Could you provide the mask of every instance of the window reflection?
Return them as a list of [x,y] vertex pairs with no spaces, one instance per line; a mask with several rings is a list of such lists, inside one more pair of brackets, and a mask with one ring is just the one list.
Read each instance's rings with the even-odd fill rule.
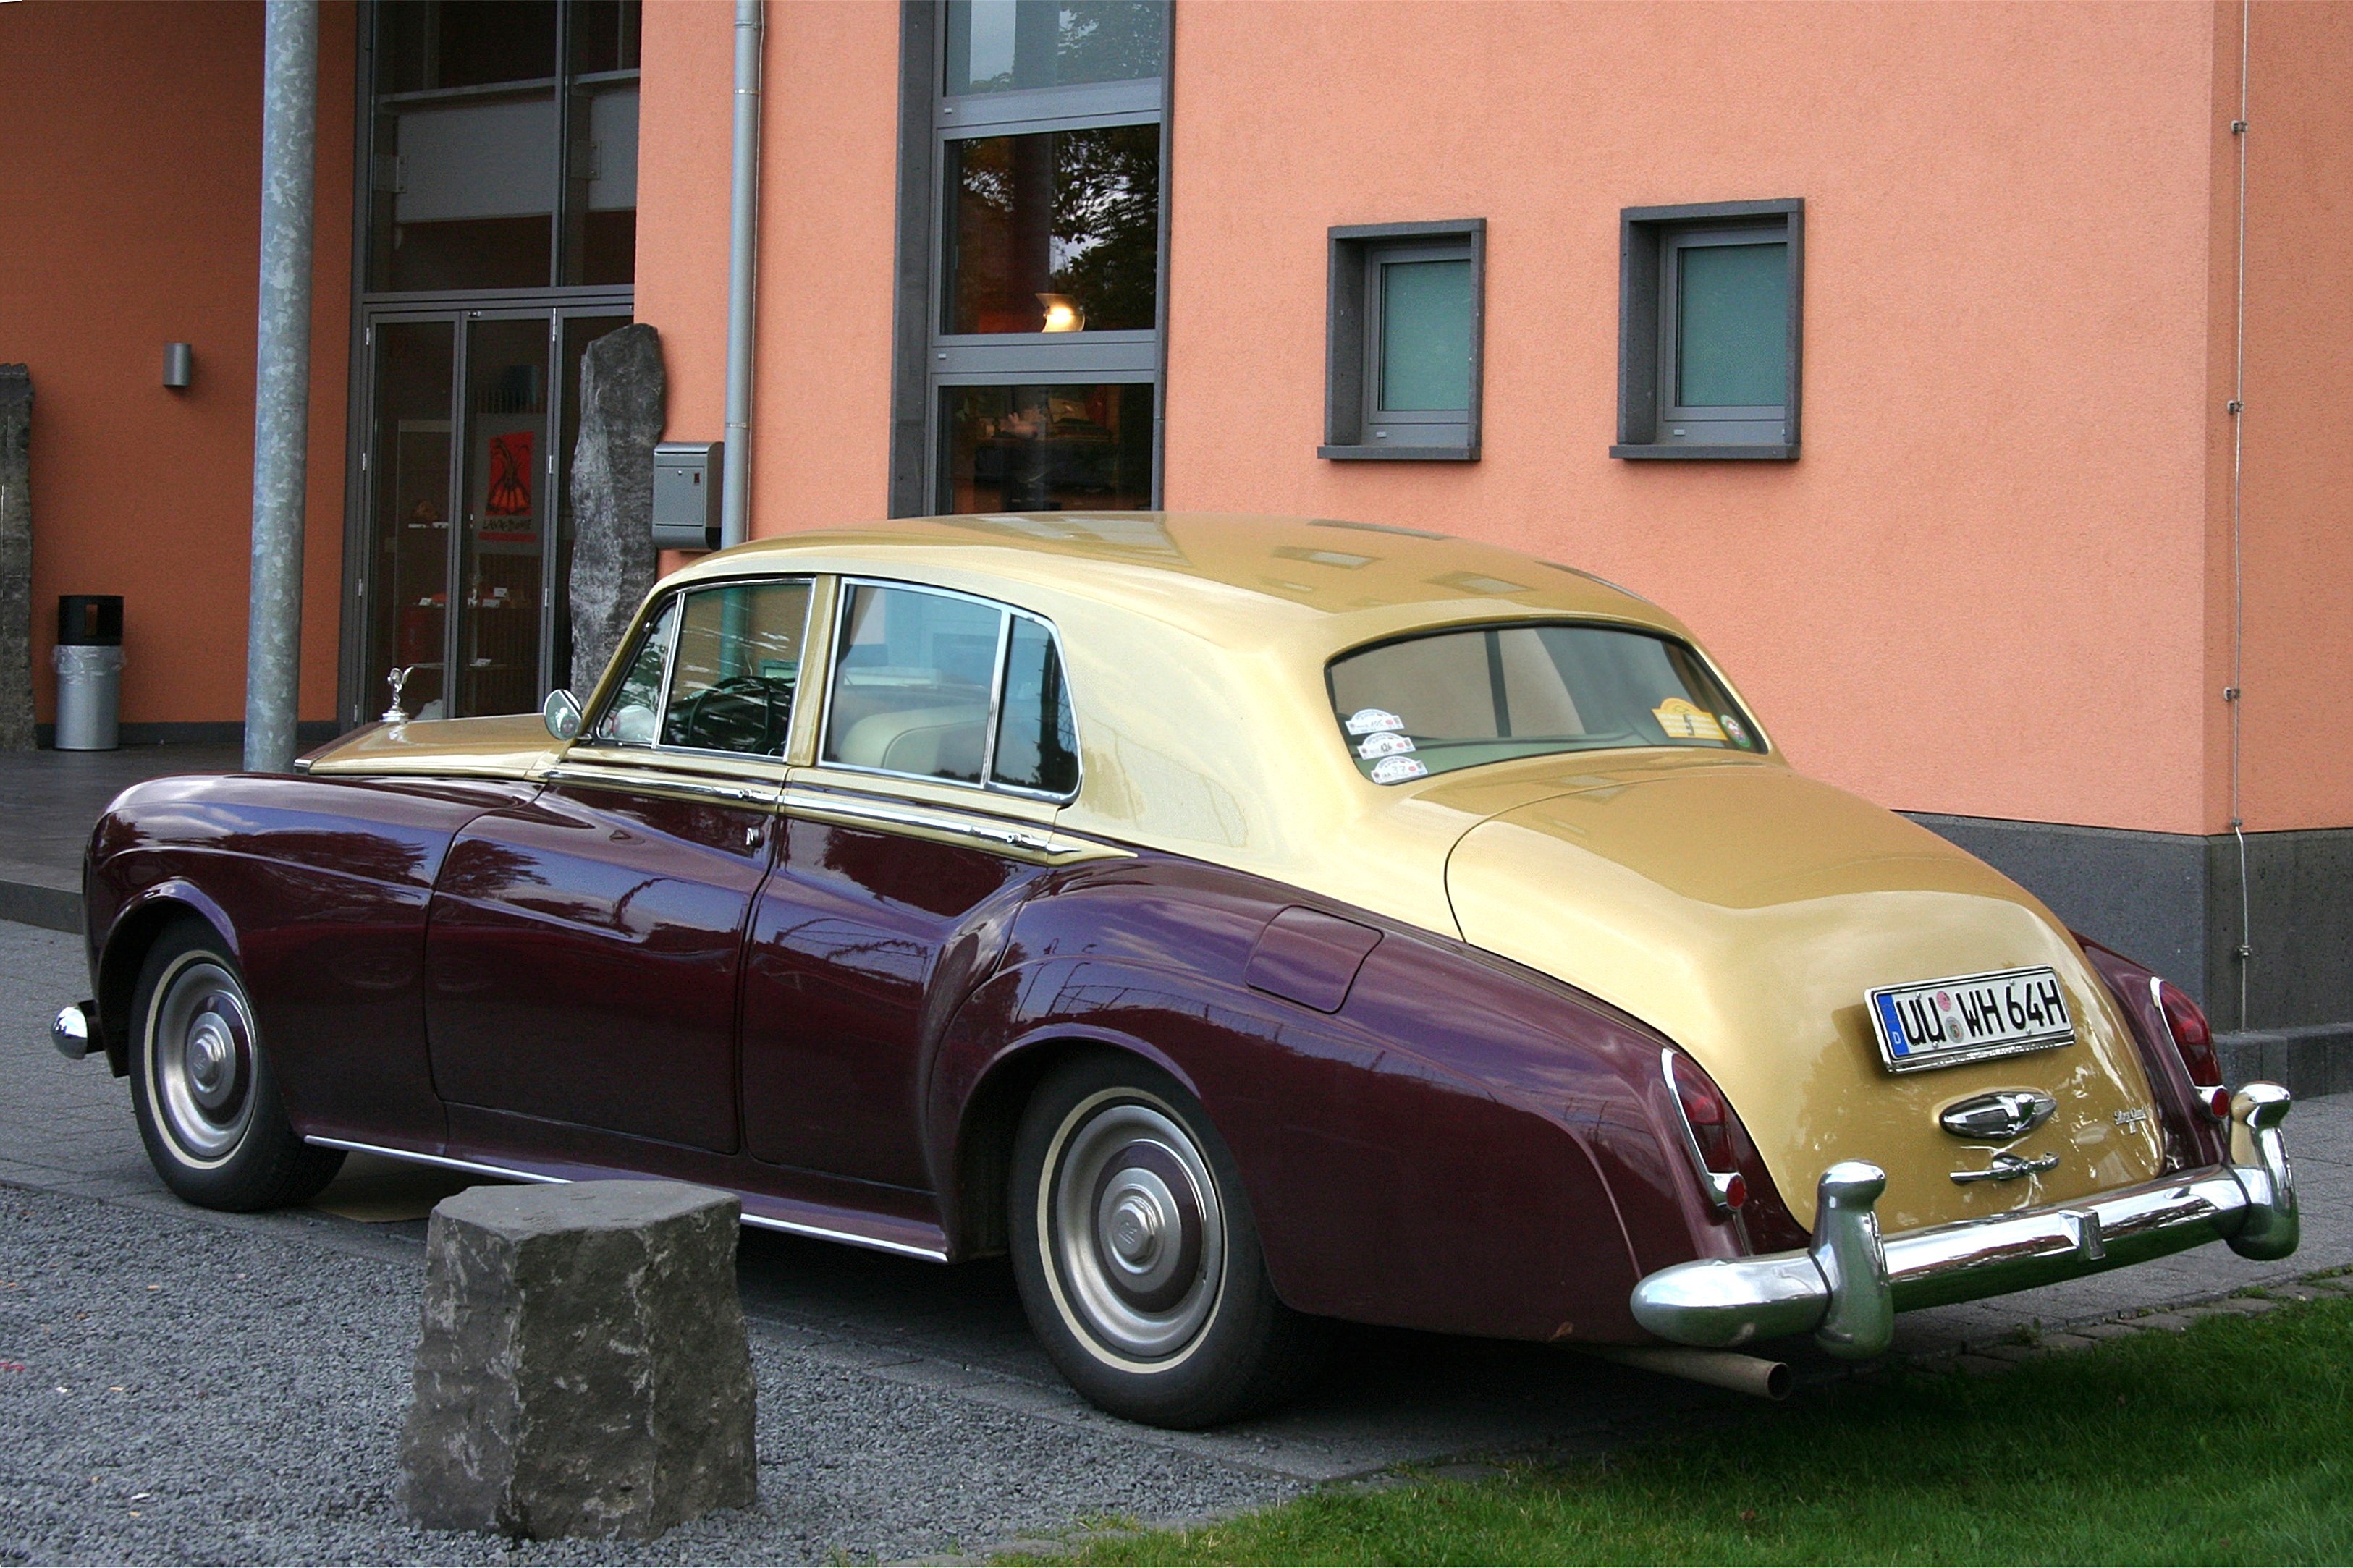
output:
[[[368,289],[394,291],[629,282],[634,272],[639,0],[388,0],[375,8],[377,50],[369,180]],[[568,18],[570,58],[558,61],[559,12]]]
[[1153,390],[1148,383],[1047,385],[952,387],[943,391],[946,488],[944,510],[953,512],[1145,509],[1149,506],[1151,491]]
[[1166,9],[1161,0],[950,0],[947,9],[947,92],[950,96],[1151,78],[1162,72]]
[[783,755],[802,656],[810,588],[804,581],[739,585],[688,595],[664,716],[663,741],[667,745],[767,756]]
[[860,585],[853,588],[840,645],[828,722],[825,760],[859,767],[970,783],[979,780],[1003,613],[973,601],[922,592]]
[[1155,327],[1160,141],[1158,126],[1146,124],[950,142],[946,146],[954,210],[945,330],[953,334],[1150,329]]
[[1041,625],[1022,616],[1012,620],[992,775],[998,783],[1065,795],[1078,787],[1078,762],[1072,717],[1053,636]]

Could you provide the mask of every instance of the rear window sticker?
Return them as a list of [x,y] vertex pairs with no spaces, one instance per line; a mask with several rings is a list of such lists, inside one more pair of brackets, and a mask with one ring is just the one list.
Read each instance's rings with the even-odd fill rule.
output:
[[1700,740],[1723,743],[1726,739],[1725,731],[1716,719],[1683,698],[1670,696],[1652,712],[1668,739]]
[[1416,749],[1415,743],[1409,736],[1394,731],[1380,731],[1369,735],[1357,746],[1357,753],[1361,758],[1372,759],[1411,752]]
[[1744,747],[1748,746],[1749,741],[1744,728],[1734,715],[1726,713],[1717,715],[1718,721],[1725,732],[1735,744]]
[[1418,759],[1410,756],[1397,755],[1383,758],[1373,765],[1369,775],[1374,783],[1384,784],[1396,784],[1428,774],[1427,766]]
[[1398,731],[1405,729],[1404,721],[1398,715],[1376,708],[1365,708],[1354,712],[1345,721],[1346,731],[1353,736],[1382,731]]

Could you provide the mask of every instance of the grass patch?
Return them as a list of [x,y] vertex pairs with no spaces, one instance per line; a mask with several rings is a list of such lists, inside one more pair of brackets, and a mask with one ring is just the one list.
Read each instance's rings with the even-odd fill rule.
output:
[[1088,1542],[1074,1561],[1116,1563],[2353,1563],[2353,1300],[2321,1300],[2250,1318],[2218,1314],[2179,1335],[2158,1332],[2036,1359],[1999,1376],[1907,1373],[1869,1384],[1850,1384],[1743,1414],[1728,1425],[1593,1460],[1514,1467],[1493,1479],[1321,1493],[1209,1527]]

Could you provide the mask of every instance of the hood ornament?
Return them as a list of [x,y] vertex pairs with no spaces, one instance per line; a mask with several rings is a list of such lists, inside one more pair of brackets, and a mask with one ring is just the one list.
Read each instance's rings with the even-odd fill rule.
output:
[[387,724],[404,724],[411,718],[403,706],[404,689],[406,681],[417,667],[412,666],[392,668],[386,678],[391,698],[390,705],[381,717],[381,721]]
[[2005,1143],[2023,1136],[2048,1122],[2057,1109],[2053,1097],[2037,1090],[2007,1090],[1976,1096],[1948,1106],[1938,1117],[1939,1124],[1947,1134],[1973,1142]]

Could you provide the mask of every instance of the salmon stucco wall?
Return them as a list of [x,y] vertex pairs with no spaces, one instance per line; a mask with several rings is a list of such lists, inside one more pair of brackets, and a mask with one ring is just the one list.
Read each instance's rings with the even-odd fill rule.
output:
[[[2242,462],[2244,637],[2241,796],[2247,827],[2253,831],[2353,825],[2353,446],[2341,419],[2353,357],[2353,5],[2261,0],[2249,17],[2246,160],[2245,398]],[[2226,5],[2218,36],[2228,100],[2219,110],[2221,152],[2235,165],[2227,122],[2235,115],[2239,5]],[[2217,516],[2218,584],[2228,587],[2228,483]],[[2213,335],[2227,346],[2234,320],[2226,297]],[[2231,668],[2224,652],[2208,683],[2218,695]],[[2224,230],[2216,246],[2226,264],[2235,235]],[[2229,463],[2227,420],[2223,419],[2218,465]],[[2227,792],[2217,805],[2227,826]]]
[[[2203,747],[2210,178],[2214,14],[2210,5],[1487,4],[1442,7],[1375,0],[1343,6],[1181,0],[1175,33],[1166,470],[1169,505],[1301,512],[1421,526],[1491,539],[1599,571],[1682,613],[1736,673],[1799,765],[1903,809],[2188,832],[2210,830]],[[1621,207],[1784,196],[1806,200],[1802,458],[1794,463],[1620,462],[1606,456],[1615,430]],[[1489,220],[1482,460],[1473,464],[1340,463],[1314,458],[1322,425],[1327,226],[1472,216]]]
[[[878,516],[887,511],[900,28],[898,6],[871,0],[799,0],[769,5],[763,63],[762,181],[754,416],[757,437],[749,525],[755,537]],[[718,440],[723,435],[733,9],[723,0],[659,0],[645,9],[636,315],[661,331],[668,377],[667,438]]]
[[[244,714],[257,319],[263,6],[256,0],[193,5],[142,0],[44,0],[0,6],[0,361],[26,362],[34,382],[33,466],[35,686],[40,720],[53,718],[54,679],[48,672],[58,595],[106,592],[125,597],[125,722],[241,722]],[[354,6],[322,7],[311,385],[301,714],[324,720],[335,713],[349,324]],[[165,343],[194,344],[195,382],[184,392],[161,385]]]

